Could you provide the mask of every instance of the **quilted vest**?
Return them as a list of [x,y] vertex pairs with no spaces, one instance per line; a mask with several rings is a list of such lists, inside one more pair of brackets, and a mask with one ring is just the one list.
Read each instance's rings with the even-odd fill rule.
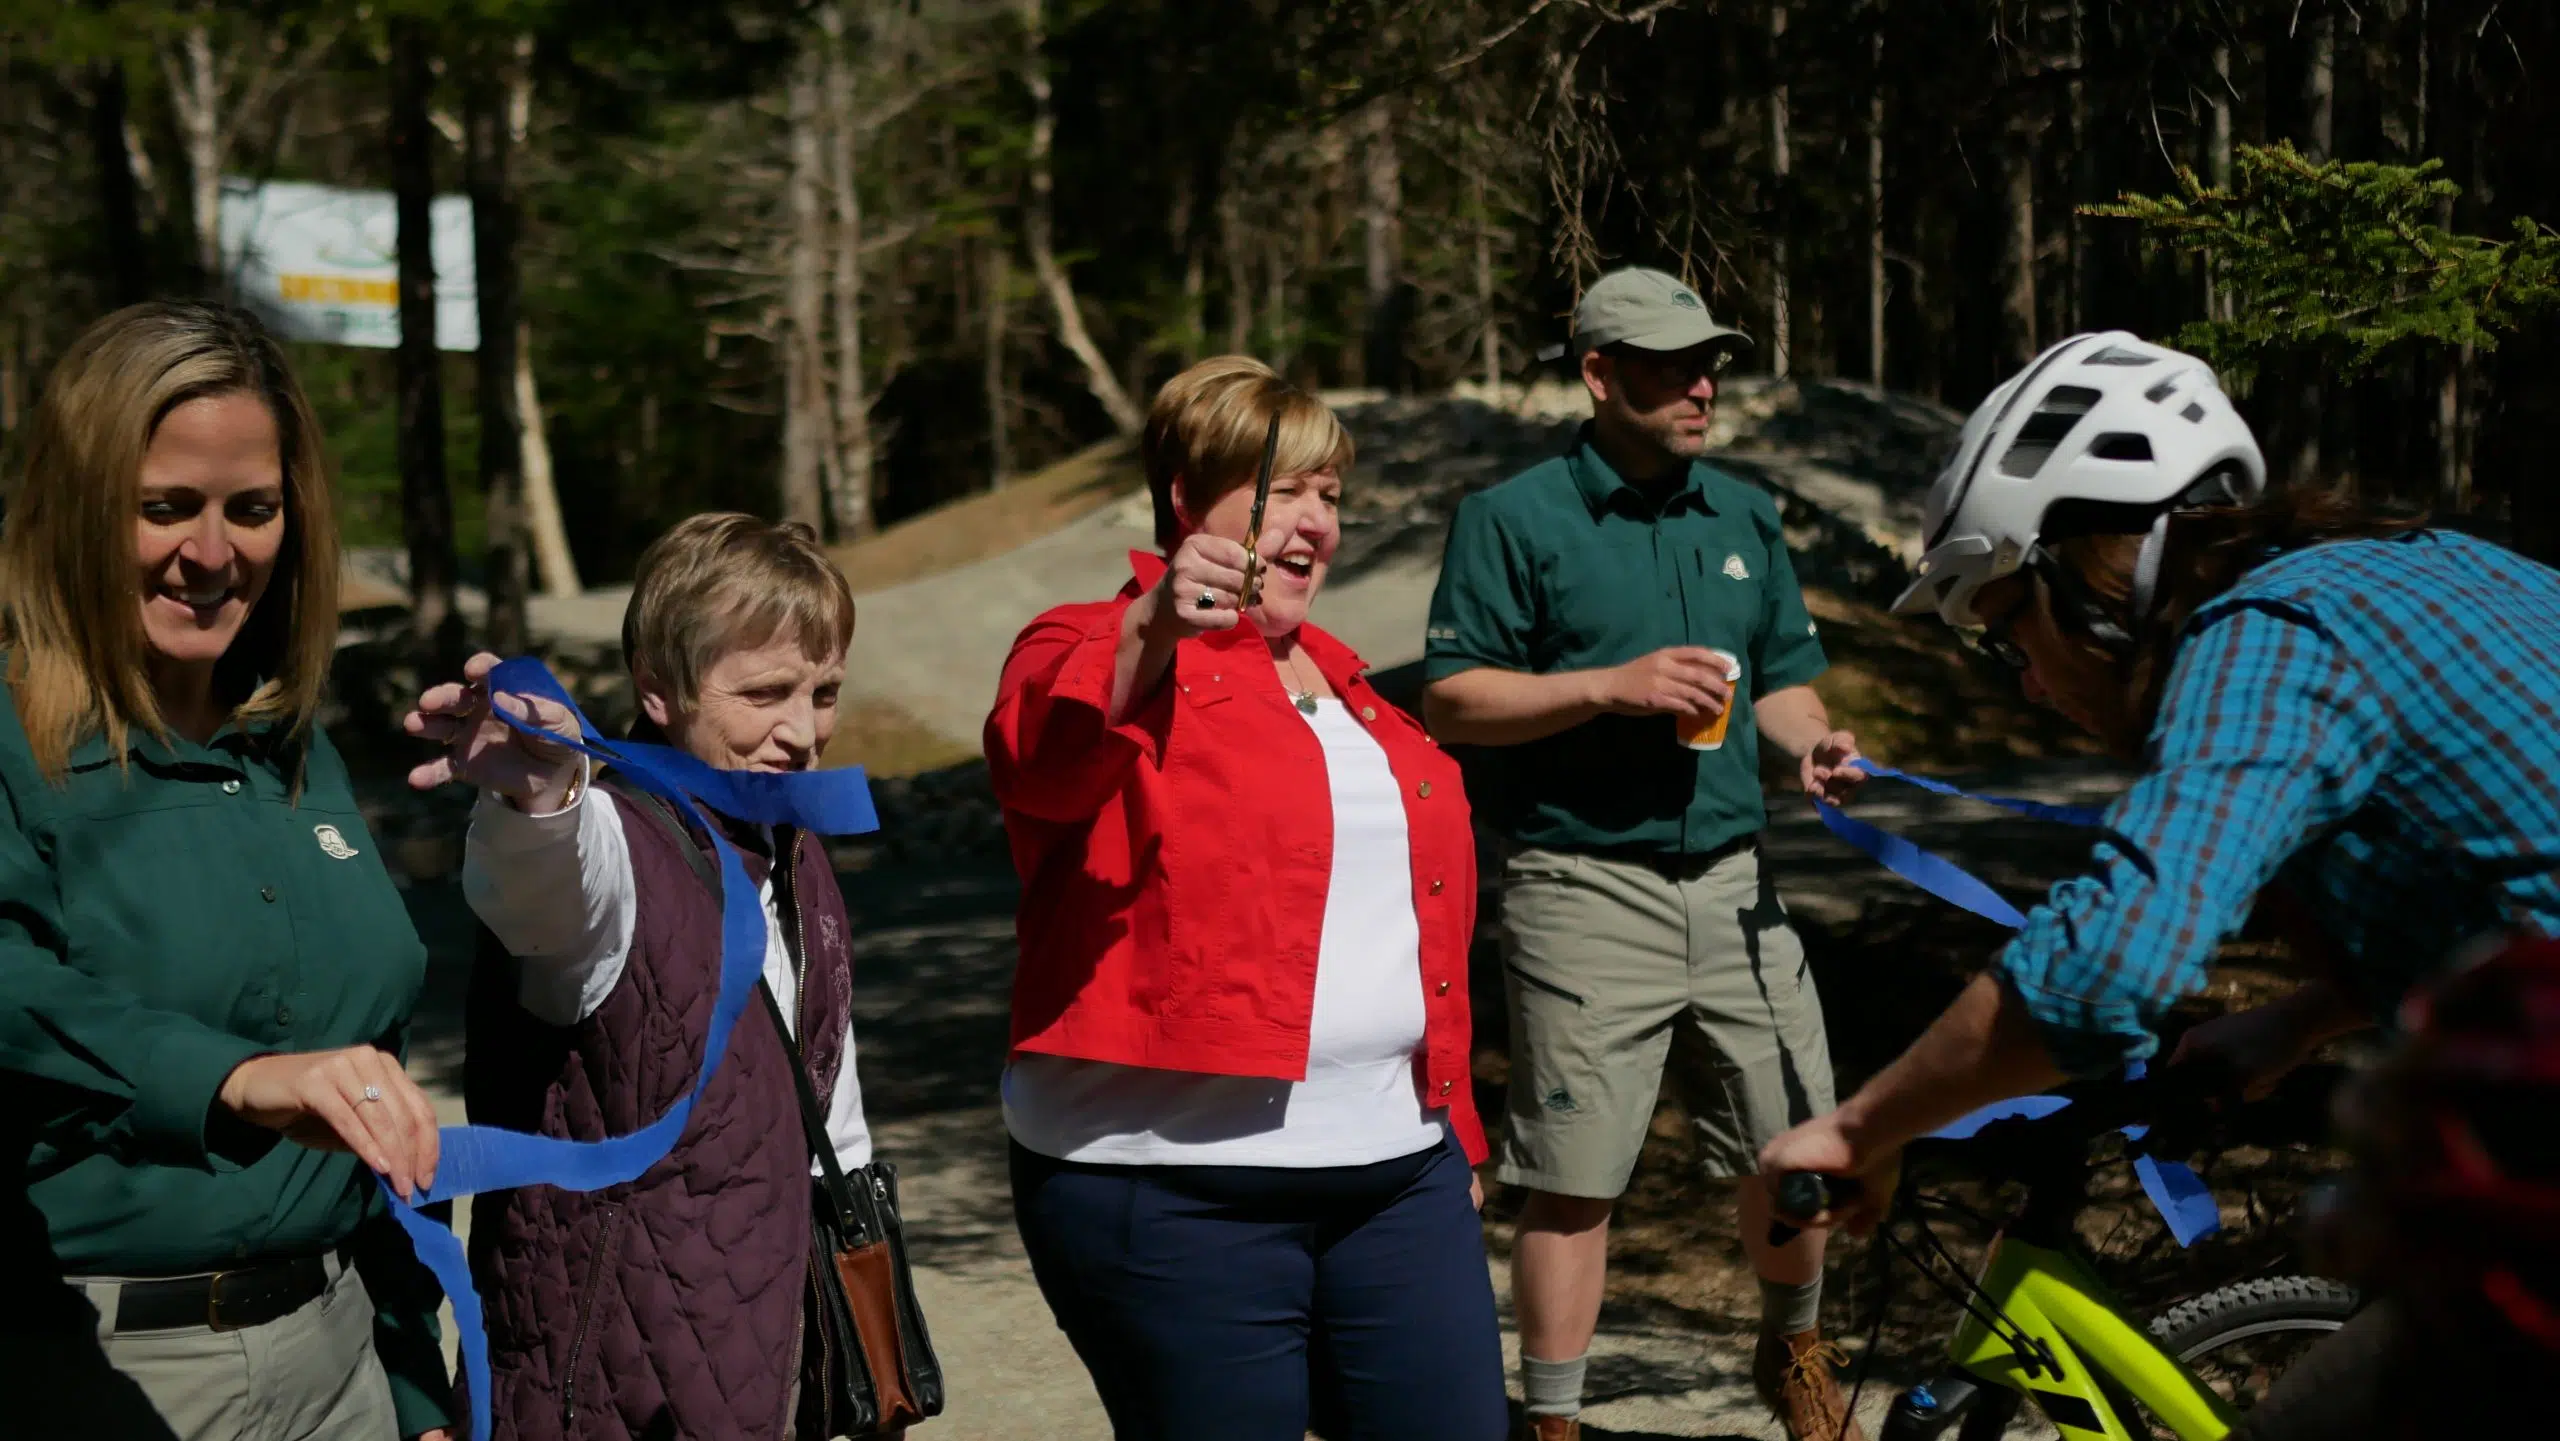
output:
[[[469,1249],[487,1315],[496,1441],[785,1438],[794,1397],[811,1242],[810,1161],[785,1050],[759,1004],[751,1004],[735,1025],[724,1061],[671,1153],[634,1181],[583,1195],[541,1185],[475,1197]],[[633,1132],[658,1118],[693,1085],[701,1065],[719,969],[720,907],[683,848],[709,849],[707,838],[678,835],[642,808],[654,803],[604,783],[587,800],[620,808],[639,902],[633,949],[623,975],[594,1015],[574,1027],[549,1027],[517,1004],[516,965],[485,933],[467,1004],[465,1096],[473,1122],[586,1141]],[[806,973],[797,1027],[817,1092],[831,1094],[850,1020],[850,922],[822,845],[799,835],[791,887],[776,886],[782,925],[800,930]],[[770,862],[741,844],[750,875],[762,883]],[[756,835],[752,827],[728,826],[733,841]]]

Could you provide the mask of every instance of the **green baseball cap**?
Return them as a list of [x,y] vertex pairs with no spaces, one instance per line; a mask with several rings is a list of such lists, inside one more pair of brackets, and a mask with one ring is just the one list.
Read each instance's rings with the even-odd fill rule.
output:
[[1752,344],[1747,334],[1716,322],[1697,293],[1672,275],[1657,270],[1631,267],[1603,275],[1583,296],[1573,316],[1573,344],[1580,352],[1615,343],[1654,351],[1673,352],[1720,340],[1740,349]]

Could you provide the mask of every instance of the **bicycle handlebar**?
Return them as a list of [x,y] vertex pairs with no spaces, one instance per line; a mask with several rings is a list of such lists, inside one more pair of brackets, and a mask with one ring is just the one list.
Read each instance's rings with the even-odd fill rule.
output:
[[[2212,1120],[2216,1103],[2237,1097],[2237,1079],[2218,1066],[2188,1063],[2140,1078],[2109,1082],[2082,1091],[2069,1105],[2042,1117],[2014,1116],[1988,1122],[1959,1137],[1923,1138],[1971,1153],[1995,1173],[2026,1169],[2031,1155],[2061,1147],[2078,1147],[2107,1132],[2146,1122],[2158,1129],[2182,1131]],[[1780,1176],[1773,1198],[1778,1214],[1809,1218],[1855,1199],[1863,1189],[1855,1179],[1812,1172],[1793,1172]],[[1774,1220],[1767,1235],[1772,1246],[1788,1245],[1801,1233],[1802,1227]]]
[[[1774,1197],[1775,1208],[1781,1215],[1809,1217],[1828,1211],[1835,1203],[1845,1203],[1857,1197],[1864,1189],[1856,1179],[1813,1172],[1790,1172],[1779,1178]],[[1801,1235],[1802,1228],[1783,1221],[1773,1220],[1767,1233],[1771,1247],[1783,1247]]]

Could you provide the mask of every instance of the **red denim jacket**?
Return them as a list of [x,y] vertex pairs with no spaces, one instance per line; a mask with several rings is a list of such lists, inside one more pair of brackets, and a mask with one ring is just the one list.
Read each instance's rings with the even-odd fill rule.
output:
[[[1012,1050],[1207,1074],[1299,1080],[1306,1071],[1318,952],[1331,874],[1331,815],[1322,745],[1294,708],[1250,627],[1180,642],[1165,681],[1118,726],[1105,720],[1125,609],[1166,570],[1162,558],[1133,552],[1134,580],[1112,601],[1055,607],[1016,638],[983,739],[1024,894],[1017,919],[1020,956],[1012,997]],[[1429,1105],[1445,1108],[1471,1161],[1487,1154],[1470,1087],[1471,1032],[1466,969],[1476,898],[1475,853],[1459,768],[1412,719],[1376,695],[1353,651],[1310,624],[1300,630],[1300,647],[1380,745],[1405,799],[1427,1023],[1419,1073]]]

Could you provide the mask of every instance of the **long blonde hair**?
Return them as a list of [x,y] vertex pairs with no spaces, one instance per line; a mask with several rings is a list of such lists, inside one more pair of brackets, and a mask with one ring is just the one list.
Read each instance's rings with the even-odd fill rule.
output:
[[255,319],[233,308],[205,302],[152,301],[119,310],[85,329],[53,368],[29,427],[24,471],[0,528],[0,631],[14,703],[40,771],[58,782],[67,772],[71,750],[96,733],[121,757],[135,728],[166,738],[167,725],[145,669],[148,649],[136,592],[135,524],[143,459],[161,422],[174,408],[195,399],[236,394],[260,399],[275,420],[285,481],[285,543],[269,586],[216,667],[217,694],[240,697],[230,715],[236,723],[275,723],[296,738],[314,721],[335,648],[339,570],[337,529],[318,426],[279,346]]

